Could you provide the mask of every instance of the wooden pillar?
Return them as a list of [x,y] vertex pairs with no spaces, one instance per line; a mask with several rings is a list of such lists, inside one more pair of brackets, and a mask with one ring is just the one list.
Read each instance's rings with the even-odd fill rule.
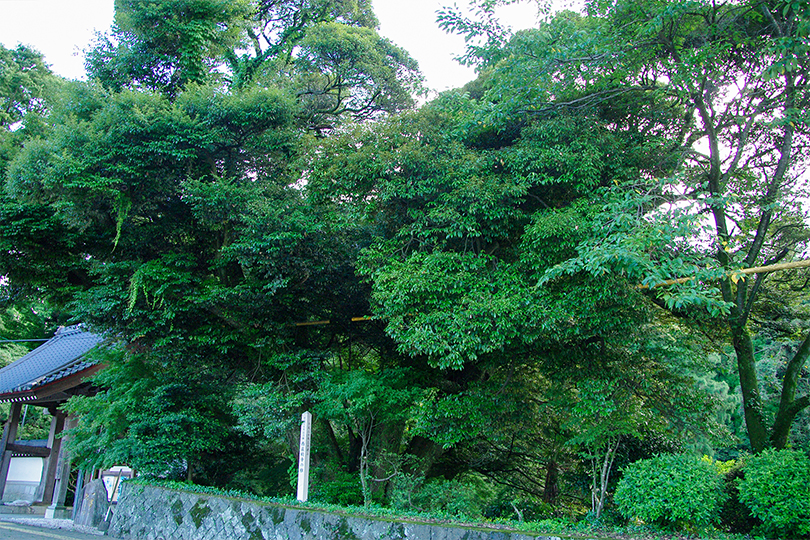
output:
[[0,461],[0,500],[2,500],[2,496],[4,492],[8,475],[12,452],[7,450],[7,445],[15,442],[20,418],[20,414],[22,407],[22,403],[13,403],[11,406],[11,412],[9,420],[4,427],[2,438],[0,441],[0,452],[2,452],[2,458]]
[[[58,454],[54,457],[54,449],[51,453],[51,459],[56,462],[55,471],[53,493],[51,504],[46,510],[45,519],[62,519],[69,518],[70,514],[66,511],[65,504],[71,467],[71,457],[62,444],[62,440],[60,437]],[[67,429],[75,427],[76,423],[76,417],[67,420]],[[65,417],[64,413],[59,412],[62,416],[62,422],[64,428],[65,426]]]
[[48,504],[52,503],[57,467],[62,441],[59,436],[63,430],[66,416],[63,412],[56,410],[51,410],[52,417],[51,426],[48,439],[48,447],[50,450],[50,454],[43,464],[43,474],[37,494],[36,500]]

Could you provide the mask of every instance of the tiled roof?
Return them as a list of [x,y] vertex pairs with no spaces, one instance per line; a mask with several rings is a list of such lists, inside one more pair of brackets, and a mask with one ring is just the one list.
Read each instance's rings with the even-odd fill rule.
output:
[[82,330],[77,326],[60,328],[50,340],[21,358],[0,370],[0,402],[8,399],[10,395],[33,390],[84,370],[95,363],[82,359],[84,355],[102,341],[102,337]]

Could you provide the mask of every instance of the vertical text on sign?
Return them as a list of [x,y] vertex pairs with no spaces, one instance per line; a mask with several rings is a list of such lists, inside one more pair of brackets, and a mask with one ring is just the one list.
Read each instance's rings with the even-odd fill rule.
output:
[[300,439],[298,471],[297,500],[305,502],[308,498],[311,435],[312,417],[309,411],[302,413]]

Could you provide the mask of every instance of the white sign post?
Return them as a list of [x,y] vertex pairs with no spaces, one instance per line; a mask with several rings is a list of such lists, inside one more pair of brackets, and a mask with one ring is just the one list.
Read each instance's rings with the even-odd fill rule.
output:
[[301,420],[300,442],[299,453],[297,495],[297,500],[303,502],[307,501],[308,496],[310,458],[312,416],[310,412],[303,412]]

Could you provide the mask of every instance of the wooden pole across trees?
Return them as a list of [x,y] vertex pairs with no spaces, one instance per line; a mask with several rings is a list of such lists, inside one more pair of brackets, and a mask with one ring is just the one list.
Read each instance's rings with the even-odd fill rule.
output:
[[[318,321],[311,321],[294,323],[295,326],[306,326],[323,325],[327,325],[331,324],[331,320],[320,320]],[[360,322],[373,320],[373,317],[369,316],[363,316],[361,317],[352,317],[350,322]]]
[[[749,268],[738,270],[731,272],[730,276],[736,283],[737,276],[753,274],[766,273],[790,269],[810,267],[810,260],[797,261]],[[673,285],[687,282],[695,278],[691,276],[674,279],[670,279],[656,284],[651,287],[647,285],[638,285],[639,289],[653,288]]]

